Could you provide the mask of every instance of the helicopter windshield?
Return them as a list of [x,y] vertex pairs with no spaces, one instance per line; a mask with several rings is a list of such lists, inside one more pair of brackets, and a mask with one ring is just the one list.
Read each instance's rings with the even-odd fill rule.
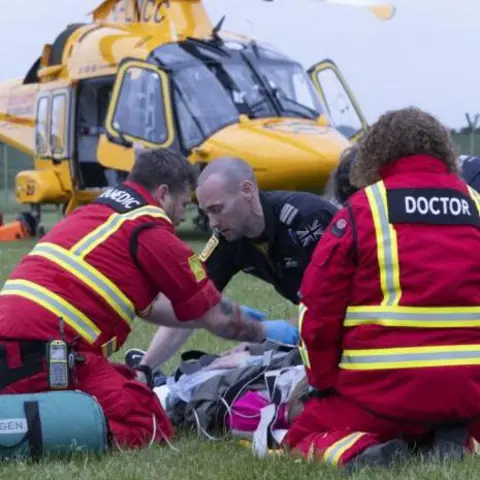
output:
[[301,65],[282,55],[259,46],[251,47],[245,44],[219,44],[191,39],[180,43],[166,45],[158,48],[153,54],[154,60],[169,68],[173,86],[173,102],[184,147],[190,149],[199,144],[214,133],[229,125],[238,122],[240,113],[252,118],[285,117],[295,117],[315,119],[323,112],[320,100],[308,76]]
[[239,113],[231,97],[213,73],[204,65],[199,63],[175,71],[172,76],[173,82],[173,99],[175,106],[180,130],[184,145],[188,149],[199,144],[215,132],[238,121]]
[[268,87],[272,92],[277,102],[277,106],[280,110],[280,116],[285,117],[301,117],[314,119],[323,113],[323,108],[317,93],[310,79],[301,65],[274,51],[252,44],[244,54],[248,62],[257,73],[262,81],[266,83]]
[[259,67],[264,78],[272,89],[280,105],[282,116],[296,116],[314,119],[318,117],[322,111],[320,103],[316,98],[316,92],[313,91],[309,79],[301,67],[294,64],[280,63],[282,64],[264,64]]

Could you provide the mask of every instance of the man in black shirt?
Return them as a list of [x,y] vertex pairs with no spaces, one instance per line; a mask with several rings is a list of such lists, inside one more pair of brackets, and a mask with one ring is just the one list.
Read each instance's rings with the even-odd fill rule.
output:
[[[208,274],[219,290],[223,290],[234,275],[240,271],[253,275],[271,284],[280,295],[294,303],[298,303],[297,293],[305,269],[309,262],[314,249],[336,211],[336,207],[329,202],[314,194],[282,191],[261,192],[249,190],[255,186],[254,180],[249,179],[239,197],[227,194],[228,188],[221,185],[227,175],[235,175],[227,169],[239,169],[239,175],[249,178],[249,168],[242,172],[243,163],[231,163],[222,159],[217,165],[211,164],[211,170],[203,173],[209,177],[200,177],[197,195],[200,206],[207,215],[214,233],[199,256],[205,262]],[[211,173],[215,169],[225,169],[225,173]]]
[[[318,242],[337,210],[333,204],[314,194],[299,192],[275,191],[263,192],[258,189],[252,168],[243,160],[232,158],[222,158],[212,162],[204,169],[199,178],[196,193],[200,208],[206,213],[214,233],[199,256],[205,264],[209,276],[221,292],[235,274],[241,271],[261,279],[272,285],[281,296],[295,304],[299,301],[297,294],[303,275]],[[142,362],[154,368],[162,364],[176,352],[190,335],[190,331],[164,327],[159,330]],[[285,332],[285,343],[298,342],[298,330],[295,335]],[[133,350],[127,353],[127,363],[135,363],[129,357],[142,354]]]

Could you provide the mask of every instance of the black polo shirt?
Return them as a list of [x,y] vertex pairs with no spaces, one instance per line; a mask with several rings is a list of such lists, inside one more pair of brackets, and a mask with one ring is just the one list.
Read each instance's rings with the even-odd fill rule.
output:
[[466,183],[476,190],[476,191],[480,192],[480,157],[469,156],[465,155],[461,155],[458,159],[461,166],[461,175]]
[[260,198],[265,218],[266,228],[260,237],[253,239],[244,238],[228,243],[220,234],[213,234],[200,255],[206,266],[208,274],[218,289],[222,291],[234,275],[240,271],[253,275],[271,284],[280,295],[298,305],[298,292],[305,269],[318,242],[337,210],[336,206],[315,194],[299,192],[279,191],[260,192]]

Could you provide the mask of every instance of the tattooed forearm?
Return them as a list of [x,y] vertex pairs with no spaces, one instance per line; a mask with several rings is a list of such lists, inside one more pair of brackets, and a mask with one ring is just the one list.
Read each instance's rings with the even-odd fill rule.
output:
[[245,321],[242,325],[224,324],[218,329],[216,333],[223,338],[230,340],[235,340],[245,342],[260,342],[264,337],[264,333],[263,328],[261,324],[257,322],[249,320],[245,320]]
[[233,304],[231,301],[223,297],[221,301],[218,305],[218,309],[216,312],[212,311],[212,321],[210,322],[209,330],[219,336],[226,339],[248,342],[260,342],[264,337],[264,330],[261,323],[247,318],[243,316],[238,306]]

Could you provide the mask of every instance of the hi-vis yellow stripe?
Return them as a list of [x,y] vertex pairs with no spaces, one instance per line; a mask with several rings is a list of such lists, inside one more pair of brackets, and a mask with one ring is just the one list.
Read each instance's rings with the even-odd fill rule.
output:
[[378,264],[379,264],[381,286],[383,294],[383,298],[381,305],[393,306],[398,305],[401,297],[400,278],[397,238],[396,232],[392,224],[389,223],[386,191],[383,181],[381,181],[365,189],[370,206],[373,218],[376,236]]
[[300,336],[299,349],[300,354],[305,367],[311,368],[311,366],[308,351],[302,338],[302,330],[304,318],[305,314],[306,314],[307,308],[303,303],[300,303],[299,308],[299,314],[298,327]]
[[480,215],[480,194],[474,189],[469,186],[467,186],[470,194],[476,205],[479,213]]
[[342,356],[340,364],[340,368],[350,370],[380,370],[410,368],[441,367],[447,366],[480,365],[480,345],[449,345],[445,346],[415,347],[405,347],[380,349],[346,350],[342,352]]
[[92,344],[97,340],[101,333],[100,329],[92,322],[79,310],[61,297],[45,288],[32,282],[24,280],[10,280],[5,283],[0,295],[17,295],[32,301],[40,305],[51,312],[71,327],[89,343]]
[[135,308],[133,304],[113,282],[96,269],[91,266],[81,258],[73,254],[69,251],[59,246],[52,243],[38,243],[29,255],[34,255],[41,256],[55,263],[64,269],[70,272],[103,298],[120,317],[129,324],[135,319]]
[[344,453],[355,445],[360,439],[367,434],[363,432],[354,432],[339,440],[329,447],[325,451],[323,455],[323,460],[327,463],[331,465],[337,466],[339,461],[341,457]]
[[108,220],[83,238],[76,244],[72,247],[71,251],[76,255],[83,258],[87,255],[95,248],[116,232],[121,227],[125,221],[134,220],[141,216],[151,216],[157,218],[162,218],[171,223],[171,221],[163,209],[153,206],[146,206],[123,214],[113,213]]

